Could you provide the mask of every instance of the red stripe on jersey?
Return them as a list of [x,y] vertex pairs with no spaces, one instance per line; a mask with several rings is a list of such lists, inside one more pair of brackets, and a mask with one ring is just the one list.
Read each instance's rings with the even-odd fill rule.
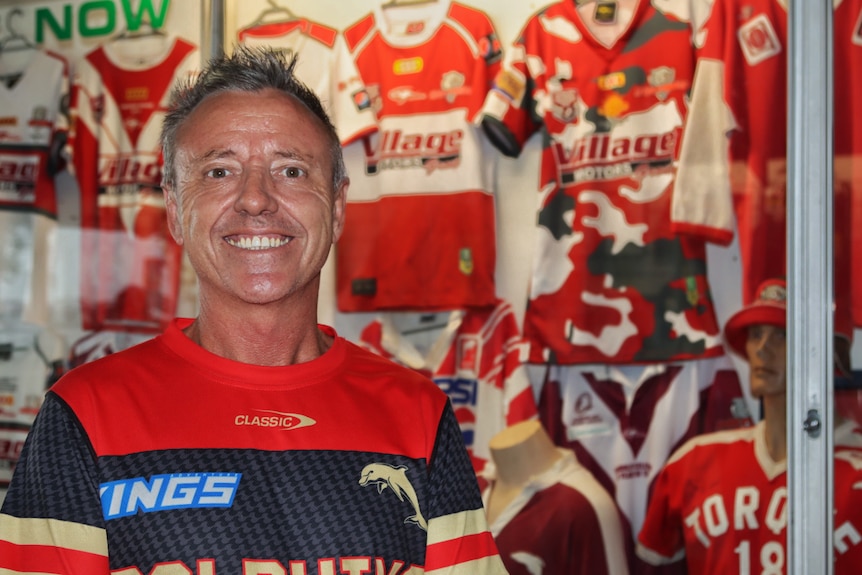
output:
[[45,545],[18,545],[4,541],[0,541],[0,568],[22,573],[36,573],[72,575],[92,575],[107,574],[109,570],[108,557],[88,552],[66,549]]
[[425,570],[427,572],[497,555],[497,549],[490,532],[485,532],[467,536],[429,545],[427,551]]

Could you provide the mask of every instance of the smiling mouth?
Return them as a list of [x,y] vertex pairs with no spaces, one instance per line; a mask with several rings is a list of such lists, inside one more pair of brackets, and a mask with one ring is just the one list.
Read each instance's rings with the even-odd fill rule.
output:
[[241,236],[237,237],[229,237],[225,238],[228,244],[234,247],[247,250],[261,250],[280,247],[286,244],[290,241],[290,237],[280,236]]

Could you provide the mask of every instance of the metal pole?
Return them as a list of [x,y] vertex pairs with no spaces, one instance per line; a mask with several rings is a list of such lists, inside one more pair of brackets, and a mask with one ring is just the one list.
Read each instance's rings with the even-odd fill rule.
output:
[[794,0],[789,3],[788,223],[788,503],[789,513],[787,550],[789,575],[832,574],[833,510],[832,409],[833,350],[832,275],[832,126],[833,78],[832,61],[832,2],[812,0]]

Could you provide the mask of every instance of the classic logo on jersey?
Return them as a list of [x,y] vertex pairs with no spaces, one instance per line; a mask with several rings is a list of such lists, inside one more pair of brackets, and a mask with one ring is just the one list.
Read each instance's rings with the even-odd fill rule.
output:
[[238,473],[182,473],[154,475],[148,480],[144,477],[139,477],[103,483],[99,486],[104,519],[110,520],[142,513],[148,513],[178,509],[217,508],[226,508],[231,506],[238,489],[242,474]]
[[372,140],[368,138],[363,140],[366,158],[366,173],[372,175],[384,170],[423,168],[428,175],[438,169],[453,169],[459,167],[462,141],[464,134],[462,130],[458,129],[446,132],[424,134],[420,133],[406,133],[399,129],[394,130],[385,130],[376,134],[376,148],[372,148]]
[[310,417],[304,415],[292,413],[287,413],[269,410],[255,410],[257,414],[240,414],[235,417],[234,422],[235,426],[247,426],[274,429],[283,430],[293,430],[314,425],[317,421]]
[[739,27],[738,37],[745,59],[749,65],[753,66],[771,57],[776,56],[782,52],[782,47],[777,34],[770,20],[763,14],[759,14]]
[[393,73],[396,75],[400,75],[419,74],[424,68],[424,60],[420,57],[414,57],[410,58],[398,59],[393,64]]
[[403,502],[407,502],[412,506],[414,513],[405,518],[404,524],[414,524],[426,531],[428,527],[427,522],[421,512],[418,497],[412,485],[407,477],[407,467],[403,465],[395,466],[378,462],[366,465],[360,474],[359,485],[363,487],[376,486],[378,494],[382,494],[388,488]]

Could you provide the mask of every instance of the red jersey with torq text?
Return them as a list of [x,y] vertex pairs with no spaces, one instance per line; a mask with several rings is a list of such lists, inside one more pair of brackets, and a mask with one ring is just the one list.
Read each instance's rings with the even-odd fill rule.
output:
[[196,46],[184,39],[165,39],[166,45],[160,54],[136,58],[133,45],[120,44],[139,40],[116,41],[90,51],[81,63],[76,87],[75,166],[82,198],[83,253],[81,266],[83,327],[88,330],[105,329],[159,332],[175,314],[178,295],[182,251],[170,236],[167,226],[161,182],[160,128],[174,80],[193,71],[198,63]]
[[344,150],[352,180],[347,203],[345,228],[336,250],[337,303],[341,312],[390,309],[441,310],[470,306],[493,305],[495,299],[496,229],[493,189],[493,165],[480,129],[473,123],[499,66],[500,46],[489,18],[482,12],[454,2],[443,1],[413,6],[379,7],[343,32],[379,119],[379,132]]
[[484,108],[483,127],[506,155],[518,155],[527,139],[540,129],[543,137],[537,240],[524,332],[531,344],[530,363],[641,363],[710,357],[722,354],[719,330],[706,277],[704,240],[679,237],[670,227],[671,188],[695,65],[696,22],[691,0],[594,2],[580,4],[567,0],[549,5],[529,19],[512,48]]
[[[666,564],[684,556],[689,572],[703,575],[768,573],[778,575],[787,573],[788,551],[786,547],[788,508],[786,461],[776,462],[769,456],[764,437],[764,423],[752,428],[709,434],[694,438],[675,453],[657,480],[646,519],[638,540],[638,555],[656,565]],[[858,451],[840,450],[835,452],[834,574],[839,575],[858,574],[862,552],[862,520],[860,502],[862,491],[856,486],[862,479],[862,456]]]

